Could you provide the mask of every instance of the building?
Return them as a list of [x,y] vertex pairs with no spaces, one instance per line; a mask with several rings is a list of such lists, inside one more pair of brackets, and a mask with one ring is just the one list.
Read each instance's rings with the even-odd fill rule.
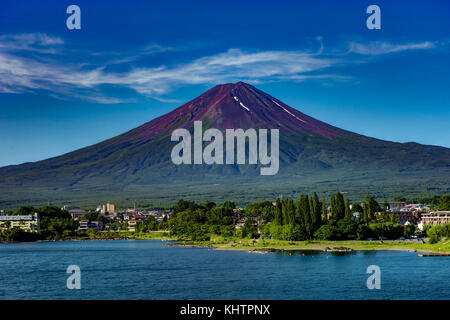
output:
[[85,210],[83,210],[79,207],[75,207],[69,206],[65,205],[67,206],[63,206],[62,210],[64,210],[68,212],[71,215],[72,219],[76,219],[81,218],[86,214]]
[[79,221],[79,226],[77,230],[78,231],[86,231],[90,228],[88,228],[89,221],[87,220],[83,220]]
[[67,211],[74,210],[80,210],[80,207],[65,205],[60,209],[63,210]]
[[234,225],[235,223],[235,228],[238,229],[242,228],[247,220],[251,220],[256,224],[259,226],[260,221],[259,217],[241,217],[236,220],[235,219]]
[[115,205],[113,204],[107,203],[106,206],[107,212],[111,213],[109,214],[114,214],[115,212]]
[[411,212],[418,211],[422,212],[430,210],[430,207],[423,204],[409,204],[400,209],[400,211],[405,212]]
[[103,222],[99,221],[93,221],[85,220],[81,220],[79,223],[79,227],[78,227],[77,231],[86,231],[89,229],[94,229],[98,231],[102,231],[103,229]]
[[405,211],[399,210],[401,211],[395,211],[391,213],[400,219],[400,224],[405,225],[406,221],[407,222],[414,224],[417,224],[418,222],[419,217],[420,213],[417,211],[413,212]]
[[103,204],[101,208],[101,213],[106,214],[104,213],[115,214],[115,205],[108,202],[107,204]]
[[405,207],[406,206],[406,202],[400,201],[390,201],[388,202],[387,203],[390,211],[391,210],[399,210]]
[[72,219],[76,219],[84,217],[86,214],[86,212],[85,211],[80,209],[81,210],[72,210],[68,211],[72,218]]
[[421,221],[423,226],[430,225],[434,225],[450,223],[450,211],[433,211],[435,212],[423,213],[422,213],[421,217]]
[[351,214],[351,218],[356,221],[359,221],[361,219],[362,215],[360,212],[354,212]]
[[17,227],[25,231],[35,232],[39,231],[40,227],[40,220],[39,216],[36,212],[34,215],[0,215],[0,230],[5,230],[11,228]]
[[134,232],[135,230],[136,225],[137,221],[137,220],[133,218],[134,219],[130,219],[128,222],[128,231],[130,231]]

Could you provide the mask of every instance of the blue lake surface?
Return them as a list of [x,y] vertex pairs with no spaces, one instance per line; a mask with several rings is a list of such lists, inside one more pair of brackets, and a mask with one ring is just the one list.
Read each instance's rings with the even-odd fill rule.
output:
[[[255,254],[244,251],[219,251],[206,248],[196,248],[165,246],[165,242],[157,240],[113,240],[109,241],[95,241],[45,242],[0,244],[0,299],[340,299],[450,299],[450,257],[418,258],[417,253],[407,252],[381,251],[359,252],[341,255],[322,252],[289,255],[284,253]],[[81,270],[81,290],[67,290],[66,282],[69,275],[65,271],[69,265],[78,265]],[[381,290],[368,290],[366,283],[369,276],[366,272],[368,265],[378,265],[381,270]]]

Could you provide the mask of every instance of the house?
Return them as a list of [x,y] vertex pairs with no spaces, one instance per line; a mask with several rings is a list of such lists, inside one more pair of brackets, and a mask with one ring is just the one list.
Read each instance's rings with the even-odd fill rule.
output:
[[123,220],[126,221],[127,221],[133,218],[134,215],[129,213],[125,214],[123,214]]
[[239,218],[235,220],[235,228],[238,229],[242,228],[247,220],[252,220],[255,224],[259,225],[260,221],[260,218],[258,217],[243,217],[239,216]]
[[360,212],[356,212],[352,213],[351,217],[353,220],[358,221],[361,219],[362,215]]
[[387,202],[390,211],[391,210],[399,210],[405,207],[406,206],[406,202],[400,201],[389,201],[391,202]]

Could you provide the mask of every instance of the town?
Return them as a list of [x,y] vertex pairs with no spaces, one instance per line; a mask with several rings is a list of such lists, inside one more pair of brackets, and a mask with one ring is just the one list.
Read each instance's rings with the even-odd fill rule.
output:
[[[245,208],[237,207],[233,202],[227,201],[221,206],[211,202],[199,204],[190,201],[180,200],[177,205],[169,209],[141,210],[135,208],[119,209],[112,203],[101,204],[94,210],[86,210],[79,207],[66,205],[60,208],[49,206],[38,209],[31,207],[23,207],[14,212],[0,211],[0,233],[2,241],[21,241],[87,238],[132,238],[150,236],[172,236],[178,239],[188,239],[200,241],[210,240],[213,235],[225,237],[274,239],[292,241],[312,239],[323,240],[360,240],[417,239],[423,242],[422,237],[429,237],[430,244],[439,241],[440,236],[433,233],[433,226],[450,226],[450,194],[435,198],[429,203],[411,203],[406,201],[387,201],[380,205],[375,199],[368,195],[364,202],[352,204],[343,196],[344,192],[338,192],[332,195],[328,205],[325,198],[321,202],[315,193],[313,197],[302,195],[298,201],[277,198],[275,202],[268,201],[250,204]],[[448,229],[443,235],[448,238]]]

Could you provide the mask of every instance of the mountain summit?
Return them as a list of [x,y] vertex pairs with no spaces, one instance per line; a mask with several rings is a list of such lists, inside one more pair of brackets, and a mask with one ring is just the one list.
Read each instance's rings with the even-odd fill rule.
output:
[[[123,134],[88,147],[46,160],[0,168],[0,205],[13,206],[28,203],[41,203],[56,199],[62,203],[72,199],[92,203],[102,200],[118,200],[141,198],[153,205],[171,203],[184,196],[199,200],[213,200],[230,199],[243,202],[275,197],[280,194],[295,195],[300,191],[329,193],[345,189],[351,198],[358,199],[369,192],[391,198],[396,192],[402,195],[446,192],[450,186],[450,149],[442,147],[421,145],[416,143],[397,143],[375,139],[340,129],[313,118],[287,105],[280,100],[246,83],[239,82],[215,86],[198,97],[168,113]],[[183,128],[192,131],[195,121],[202,121],[204,128],[231,129],[280,129],[280,170],[275,177],[259,177],[257,165],[174,165],[170,159],[171,150],[175,144],[170,138],[174,129]]]
[[140,137],[144,139],[149,139],[168,130],[172,130],[181,124],[185,129],[193,126],[194,121],[201,120],[208,123],[211,127],[220,129],[235,128],[245,129],[254,128],[280,129],[281,132],[292,133],[307,131],[324,136],[332,136],[339,135],[340,130],[306,115],[248,84],[241,82],[231,84],[218,85],[207,91],[198,97],[167,114],[143,125],[131,137]]

